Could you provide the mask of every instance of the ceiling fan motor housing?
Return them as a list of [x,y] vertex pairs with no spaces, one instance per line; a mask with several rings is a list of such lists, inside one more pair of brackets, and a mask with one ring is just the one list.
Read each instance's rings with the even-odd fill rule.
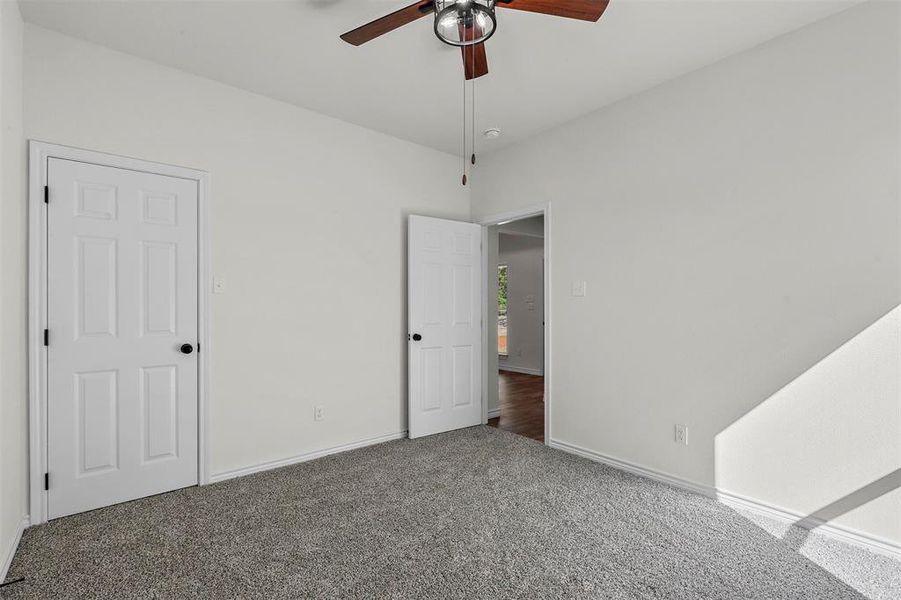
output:
[[443,42],[450,45],[459,47],[470,46],[482,43],[491,37],[496,30],[495,7],[495,0],[434,0],[435,14],[434,30],[437,37]]

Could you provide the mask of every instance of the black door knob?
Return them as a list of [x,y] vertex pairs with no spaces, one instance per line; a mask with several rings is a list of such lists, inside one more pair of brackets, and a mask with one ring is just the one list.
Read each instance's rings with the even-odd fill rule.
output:
[[180,351],[184,354],[190,354],[192,353],[194,349],[192,345],[187,343],[186,343],[182,345],[181,344]]
[[414,333],[412,337],[413,340],[415,341],[419,341],[423,338],[422,337],[420,334],[416,333]]

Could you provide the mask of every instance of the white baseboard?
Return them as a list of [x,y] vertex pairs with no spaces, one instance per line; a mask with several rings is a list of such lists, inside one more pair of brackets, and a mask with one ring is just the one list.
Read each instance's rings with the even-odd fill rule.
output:
[[662,482],[676,487],[712,498],[716,498],[716,492],[712,487],[667,474],[607,455],[572,444],[558,440],[552,439],[548,445],[555,448],[598,462],[647,478]]
[[9,547],[5,551],[2,564],[0,564],[0,582],[5,581],[7,574],[20,542],[23,532],[30,525],[30,520],[28,516],[24,516],[17,527],[17,530]]
[[501,371],[506,371],[539,376],[543,376],[543,369],[537,369],[512,365],[499,364],[498,369]]
[[501,409],[500,408],[496,408],[496,409],[489,410],[487,413],[487,418],[490,419],[498,417],[500,417],[501,413]]
[[209,483],[215,483],[260,472],[308,461],[330,455],[394,440],[401,439],[407,437],[407,430],[395,433],[362,440],[320,450],[313,451],[299,455],[244,467],[211,475]]
[[723,490],[718,490],[716,499],[721,503],[736,509],[745,510],[771,519],[787,525],[794,525],[856,546],[896,559],[901,561],[901,546],[881,537],[838,524],[828,522],[758,500]]
[[901,546],[889,540],[843,526],[808,518],[804,515],[754,499],[668,474],[572,444],[552,439],[549,446],[647,478],[665,483],[681,489],[715,499],[722,504],[735,508],[742,509],[787,524],[799,524],[798,526],[813,530],[820,534],[896,559],[901,559]]

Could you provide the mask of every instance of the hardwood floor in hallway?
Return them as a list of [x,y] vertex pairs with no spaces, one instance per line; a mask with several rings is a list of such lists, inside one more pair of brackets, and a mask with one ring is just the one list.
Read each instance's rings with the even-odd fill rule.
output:
[[489,420],[488,424],[494,427],[543,442],[544,438],[544,378],[540,376],[530,375],[505,371],[499,371],[499,400],[500,416]]

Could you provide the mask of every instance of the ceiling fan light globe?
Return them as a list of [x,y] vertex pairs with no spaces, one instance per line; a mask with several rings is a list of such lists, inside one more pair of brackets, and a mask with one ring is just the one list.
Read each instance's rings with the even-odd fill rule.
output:
[[435,34],[442,42],[454,46],[470,46],[482,43],[492,36],[496,28],[493,4],[490,0],[435,0],[435,7],[436,13],[434,28]]
[[441,17],[440,27],[443,29],[449,29],[457,26],[457,20],[456,15],[446,15],[443,17]]

